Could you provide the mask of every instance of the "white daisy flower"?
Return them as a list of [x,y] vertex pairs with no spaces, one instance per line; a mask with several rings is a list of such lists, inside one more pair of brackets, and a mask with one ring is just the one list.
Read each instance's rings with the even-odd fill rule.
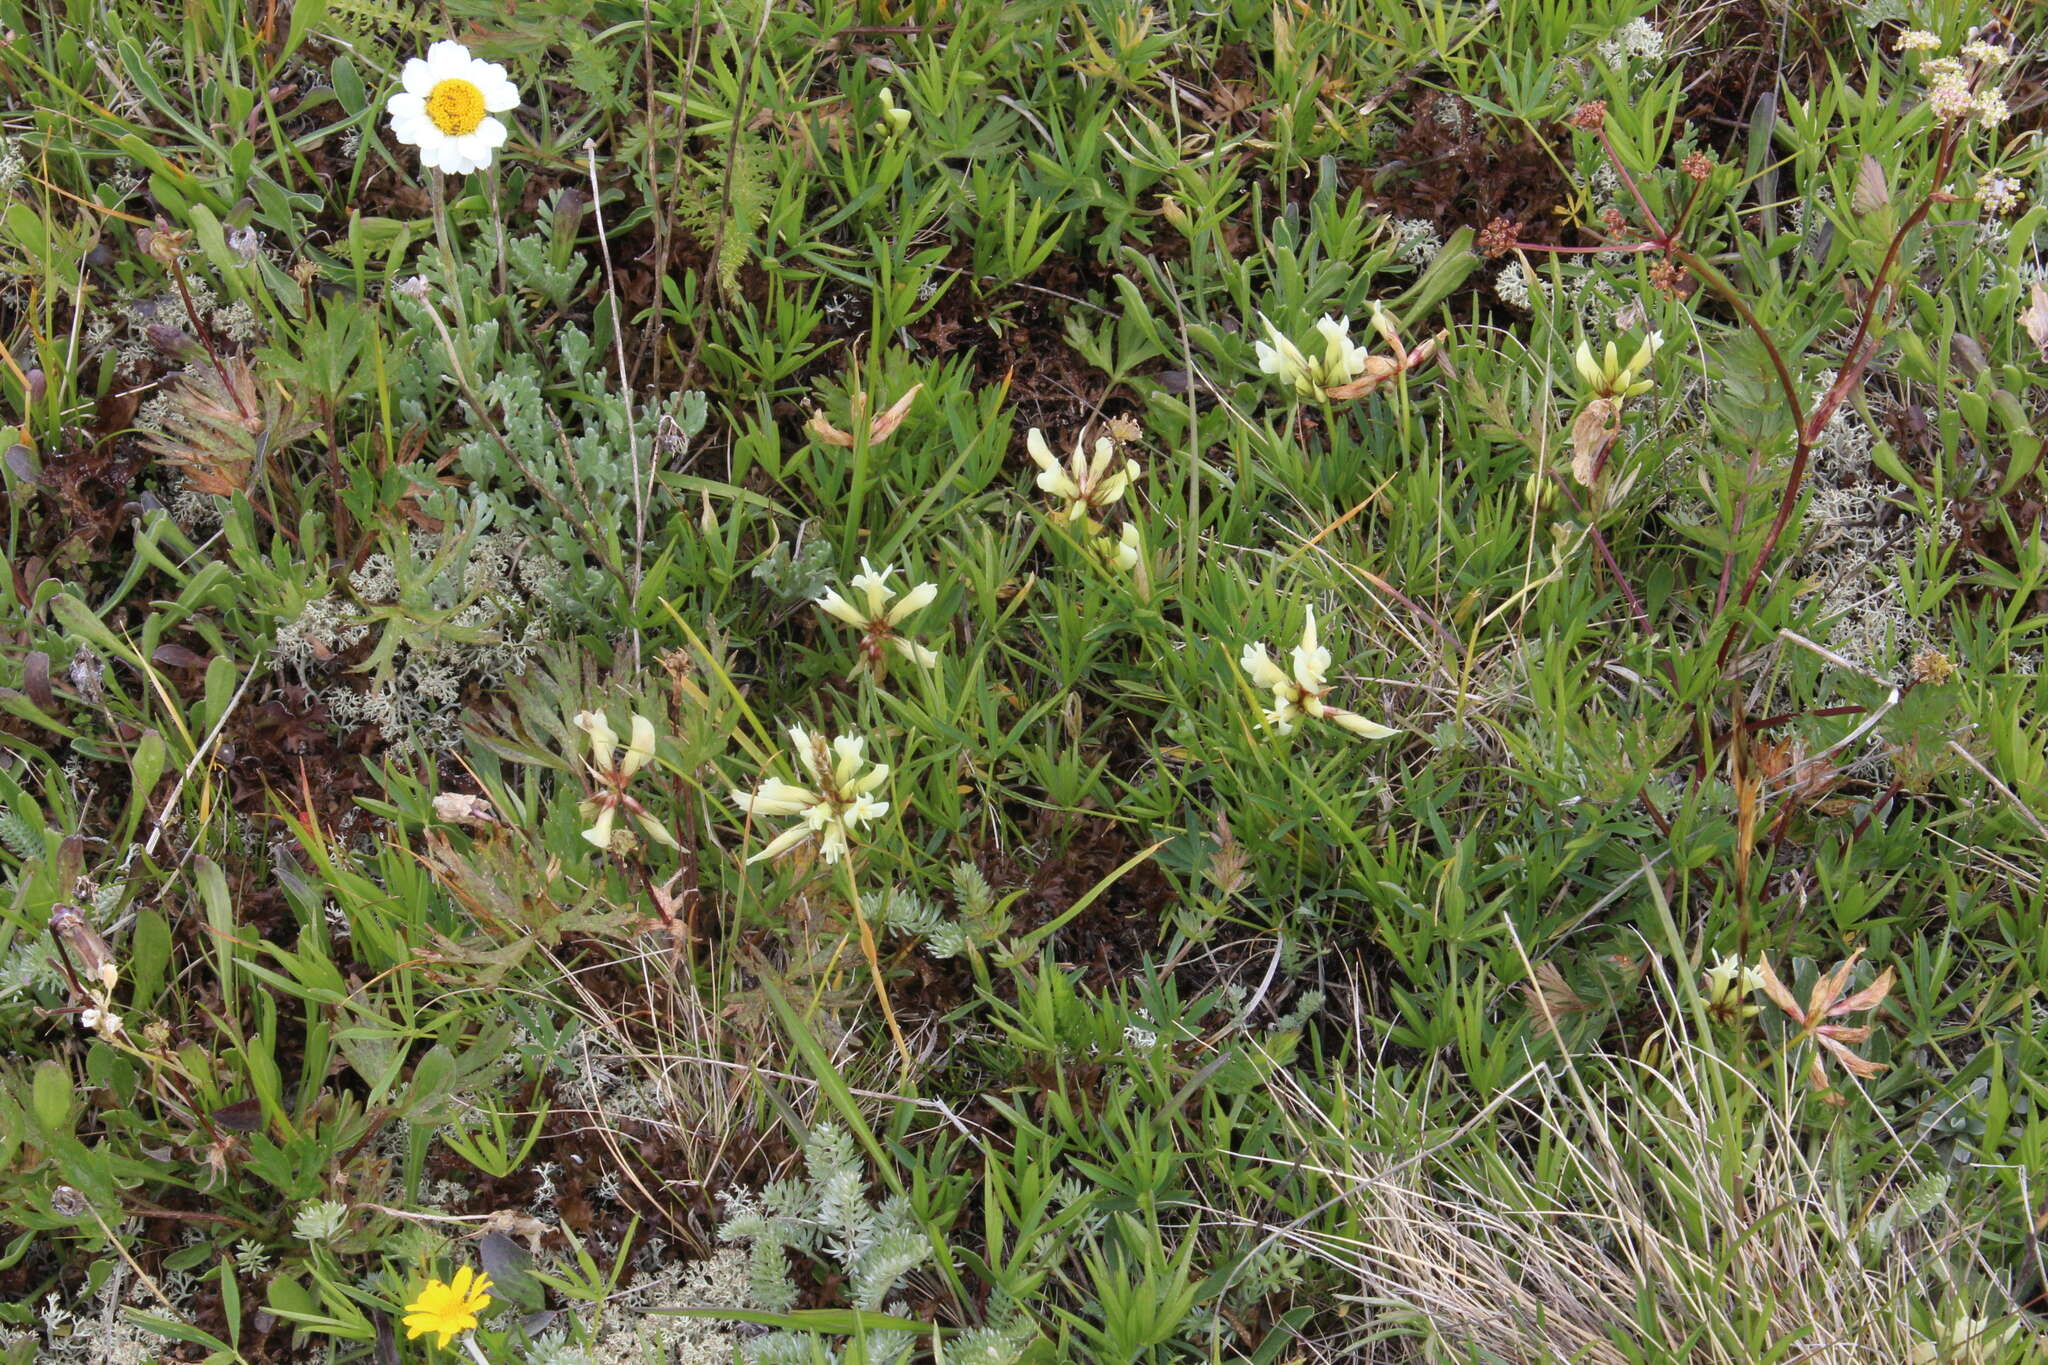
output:
[[403,89],[387,101],[391,132],[398,140],[419,147],[423,168],[463,175],[490,166],[495,150],[507,140],[507,127],[496,115],[518,107],[521,96],[502,65],[473,58],[462,44],[445,40],[432,44],[425,59],[408,59],[402,73]]

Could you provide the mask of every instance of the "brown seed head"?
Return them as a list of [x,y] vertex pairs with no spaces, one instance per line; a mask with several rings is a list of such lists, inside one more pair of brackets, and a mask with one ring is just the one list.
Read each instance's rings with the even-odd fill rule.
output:
[[1495,217],[1487,223],[1477,238],[1477,244],[1482,254],[1489,258],[1497,258],[1512,250],[1518,237],[1519,223],[1506,217]]

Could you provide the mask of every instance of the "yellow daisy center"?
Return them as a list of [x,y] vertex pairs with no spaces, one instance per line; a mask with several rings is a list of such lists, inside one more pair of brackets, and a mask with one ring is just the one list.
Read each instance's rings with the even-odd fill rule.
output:
[[465,79],[451,78],[439,81],[428,95],[425,104],[425,112],[436,128],[449,137],[468,136],[479,127],[486,114],[483,94],[477,85]]

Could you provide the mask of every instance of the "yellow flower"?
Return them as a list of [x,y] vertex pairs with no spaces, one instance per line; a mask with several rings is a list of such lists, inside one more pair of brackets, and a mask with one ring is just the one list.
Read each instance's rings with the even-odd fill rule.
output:
[[673,849],[677,841],[627,789],[636,774],[656,756],[657,734],[652,720],[637,713],[631,717],[630,739],[621,751],[618,735],[602,712],[585,711],[575,714],[574,724],[590,738],[591,754],[588,769],[599,794],[579,804],[581,816],[594,821],[581,836],[599,850],[611,850],[616,812],[623,807],[650,838]]
[[1071,456],[1063,464],[1039,429],[1033,428],[1027,432],[1027,452],[1041,471],[1035,482],[1057,502],[1054,518],[1069,525],[1080,525],[1091,520],[1125,497],[1132,484],[1142,477],[1142,468],[1135,460],[1119,458],[1115,443],[1106,436],[1096,439],[1091,457],[1078,438]]
[[446,1347],[457,1333],[477,1327],[480,1312],[489,1307],[491,1282],[488,1276],[476,1274],[466,1265],[455,1273],[451,1284],[431,1279],[407,1308],[403,1321],[407,1328],[407,1340],[415,1339],[426,1333],[439,1333],[439,1346]]
[[873,794],[885,784],[890,767],[866,759],[864,738],[844,735],[830,740],[795,725],[787,730],[792,747],[811,785],[802,787],[767,774],[753,792],[733,790],[732,801],[748,815],[774,817],[797,816],[802,818],[746,860],[749,864],[777,856],[816,834],[821,836],[819,851],[828,864],[836,863],[849,850],[851,834],[888,813],[889,802],[876,800]]
[[849,580],[854,594],[851,599],[835,590],[827,590],[815,603],[823,613],[863,632],[859,651],[863,662],[878,680],[884,675],[885,649],[891,649],[913,664],[929,669],[939,661],[935,651],[907,637],[900,629],[908,619],[930,605],[939,594],[936,583],[920,583],[899,598],[886,581],[896,570],[887,564],[877,571],[864,556],[861,561],[863,572]]

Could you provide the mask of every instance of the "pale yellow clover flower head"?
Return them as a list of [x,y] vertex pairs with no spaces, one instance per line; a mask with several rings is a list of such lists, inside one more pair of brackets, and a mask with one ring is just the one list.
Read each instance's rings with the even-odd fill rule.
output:
[[509,134],[504,123],[493,115],[509,112],[520,104],[520,94],[502,65],[473,58],[462,44],[445,40],[432,44],[425,59],[409,59],[401,72],[402,89],[387,100],[391,132],[397,140],[418,147],[423,168],[461,175],[487,168]]
[[1325,387],[1335,387],[1353,380],[1364,372],[1369,353],[1366,347],[1351,340],[1349,318],[1334,319],[1326,313],[1315,323],[1315,329],[1324,340],[1323,377]]
[[800,726],[791,726],[786,733],[810,785],[805,787],[768,775],[750,792],[734,789],[731,797],[739,809],[752,816],[800,818],[747,860],[749,864],[780,855],[815,835],[819,837],[819,852],[828,864],[837,863],[849,849],[852,833],[886,815],[890,804],[873,796],[886,783],[890,767],[866,759],[864,738],[840,735],[829,742]]
[[1258,314],[1267,338],[1253,343],[1260,372],[1273,377],[1300,397],[1313,399],[1319,391],[1317,376],[1311,362],[1297,346],[1262,314]]
[[912,121],[912,113],[909,109],[897,106],[891,88],[885,85],[878,91],[878,101],[882,110],[882,116],[872,126],[871,131],[891,140],[900,138],[908,131]]
[[1027,432],[1027,451],[1040,471],[1035,484],[1057,502],[1054,518],[1075,525],[1098,516],[1124,497],[1132,485],[1143,476],[1139,462],[1119,455],[1114,441],[1105,436],[1095,440],[1092,456],[1078,439],[1070,458],[1063,465],[1040,430],[1034,427]]
[[1274,378],[1302,399],[1320,399],[1331,389],[1353,383],[1367,372],[1371,358],[1366,348],[1351,339],[1349,317],[1335,318],[1325,313],[1314,326],[1322,342],[1321,355],[1309,356],[1262,314],[1257,315],[1267,337],[1253,344],[1260,371]]
[[1745,965],[1732,954],[1723,954],[1703,972],[1703,994],[1710,1014],[1725,1021],[1751,1017],[1760,1012],[1760,1006],[1746,1002],[1747,998],[1763,988],[1763,977],[1756,967]]
[[676,840],[652,814],[625,790],[634,777],[655,755],[658,734],[651,719],[635,712],[629,726],[630,738],[621,749],[619,737],[601,711],[581,711],[572,720],[589,738],[591,749],[588,768],[600,794],[579,804],[581,814],[592,821],[581,836],[599,850],[610,850],[617,814],[623,808],[651,840],[676,848]]
[[1142,542],[1136,523],[1126,521],[1115,539],[1105,534],[1096,538],[1092,543],[1095,551],[1105,564],[1119,572],[1128,574],[1137,567],[1142,553]]
[[445,1349],[456,1334],[476,1328],[481,1313],[490,1306],[490,1277],[465,1266],[455,1272],[452,1282],[429,1280],[420,1293],[407,1307],[403,1318],[409,1341],[430,1333],[438,1335],[438,1345]]
[[899,598],[886,581],[896,570],[888,564],[876,571],[864,556],[861,573],[848,580],[852,599],[831,588],[815,601],[821,612],[863,633],[860,648],[864,660],[879,676],[886,649],[893,650],[908,661],[929,670],[939,659],[935,651],[905,636],[901,630],[908,619],[930,605],[939,594],[935,582],[919,583]]
[[1320,641],[1313,607],[1308,608],[1301,642],[1290,651],[1291,671],[1284,670],[1272,659],[1263,643],[1245,644],[1238,663],[1253,685],[1270,693],[1273,704],[1262,711],[1265,722],[1282,735],[1291,733],[1297,720],[1303,716],[1326,720],[1359,737],[1378,739],[1390,737],[1400,732],[1359,715],[1330,705],[1323,701],[1328,689],[1327,676],[1332,664],[1331,652]]
[[1660,332],[1652,332],[1640,343],[1632,357],[1625,364],[1620,360],[1616,342],[1607,341],[1602,359],[1596,362],[1589,344],[1582,340],[1574,357],[1577,373],[1598,398],[1624,399],[1642,394],[1654,387],[1654,382],[1644,375],[1664,341]]

